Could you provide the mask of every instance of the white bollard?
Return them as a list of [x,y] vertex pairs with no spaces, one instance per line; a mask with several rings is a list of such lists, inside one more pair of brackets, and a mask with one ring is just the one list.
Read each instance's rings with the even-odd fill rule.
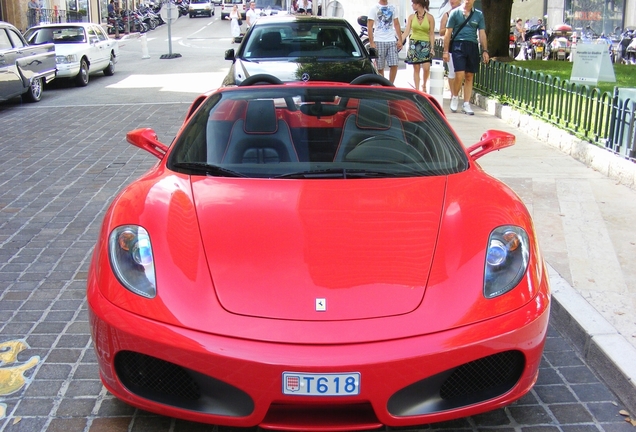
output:
[[435,98],[439,102],[440,106],[443,106],[444,77],[444,71],[443,62],[439,60],[433,60],[430,70],[429,90],[429,94]]
[[146,34],[143,34],[140,38],[142,50],[142,59],[146,59],[150,58],[148,47]]

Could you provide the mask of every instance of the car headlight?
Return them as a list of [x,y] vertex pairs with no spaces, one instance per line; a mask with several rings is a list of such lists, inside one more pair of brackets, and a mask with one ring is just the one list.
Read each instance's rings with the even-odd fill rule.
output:
[[127,225],[116,228],[112,231],[109,238],[109,255],[111,266],[118,280],[130,291],[143,297],[152,298],[156,296],[156,284],[154,262],[150,238],[147,231],[142,227],[134,225]]
[[514,288],[520,281],[526,272],[528,266],[529,256],[529,242],[527,233],[521,227],[515,226],[502,226],[495,229],[490,235],[487,248],[484,278],[484,296],[487,298],[493,298],[503,294]]
[[60,55],[56,56],[56,63],[61,64],[67,64],[74,63],[78,62],[77,55],[73,54],[69,55],[63,56]]

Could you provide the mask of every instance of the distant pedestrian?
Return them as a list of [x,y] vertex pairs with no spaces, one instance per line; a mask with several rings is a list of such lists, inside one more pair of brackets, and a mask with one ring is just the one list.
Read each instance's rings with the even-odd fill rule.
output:
[[248,28],[252,26],[258,17],[258,14],[256,13],[255,6],[256,6],[254,1],[251,1],[249,7],[248,11],[246,13],[246,24]]
[[[449,1],[451,9],[443,14],[441,19],[439,32],[440,36],[444,37],[446,33],[446,27],[449,15],[451,11],[461,5],[461,0],[451,0]],[[453,66],[452,56],[449,56],[448,61],[446,61],[446,64],[448,71],[447,79],[448,77],[449,88],[453,88],[455,76],[454,65]]]
[[433,44],[435,40],[435,21],[432,15],[428,12],[429,6],[429,0],[412,0],[412,7],[415,12],[408,17],[404,35],[403,43],[406,43],[406,37],[409,37],[407,53],[405,62],[413,66],[413,72],[414,86],[416,90],[420,90],[420,74],[422,83],[421,90],[426,92],[426,84],[430,74],[430,68],[433,56]]
[[39,24],[39,20],[40,6],[37,2],[36,0],[29,0],[27,5],[28,11],[28,23],[29,27],[31,27]]
[[525,30],[522,19],[518,17],[516,21],[514,33],[516,41],[519,44],[525,42]]
[[230,27],[232,39],[232,43],[235,43],[240,36],[241,30],[239,21],[240,19],[240,14],[238,10],[238,6],[235,4],[232,10],[229,15],[229,16],[225,18],[231,20]]
[[376,48],[378,56],[377,61],[377,68],[379,73],[383,76],[385,67],[389,66],[389,80],[393,83],[397,75],[398,65],[399,60],[398,53],[402,48],[402,35],[397,10],[394,5],[389,5],[387,0],[381,0],[370,9],[368,15],[368,35],[371,48]]
[[526,61],[526,48],[527,50],[525,39],[525,34],[526,30],[524,26],[521,18],[517,18],[514,31],[515,41],[516,46],[519,47],[519,52],[515,58],[515,60],[520,61]]
[[298,7],[297,12],[301,14],[311,14],[312,12],[312,4],[310,0],[300,0],[299,6]]
[[451,99],[450,108],[452,112],[457,112],[459,100],[458,95],[463,84],[463,97],[464,101],[462,110],[465,114],[475,115],[469,103],[472,94],[474,75],[479,69],[480,57],[480,44],[483,61],[488,64],[490,58],[487,48],[487,40],[485,30],[485,22],[483,14],[480,10],[474,9],[474,0],[464,0],[463,5],[451,11],[447,24],[447,29],[444,38],[444,49],[443,58],[446,62],[452,55],[456,78],[451,93]]

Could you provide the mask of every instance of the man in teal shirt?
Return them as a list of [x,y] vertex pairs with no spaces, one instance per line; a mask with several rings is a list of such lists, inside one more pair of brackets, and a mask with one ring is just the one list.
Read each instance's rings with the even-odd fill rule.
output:
[[446,26],[447,30],[444,36],[444,48],[443,59],[448,62],[451,54],[455,72],[455,79],[451,91],[451,101],[450,105],[451,111],[456,112],[459,104],[458,94],[463,84],[463,93],[464,101],[462,110],[465,114],[474,115],[469,102],[472,94],[474,75],[479,69],[480,56],[479,51],[480,44],[484,63],[488,63],[489,59],[485,29],[485,20],[482,12],[473,8],[474,0],[464,0],[463,4],[450,12]]

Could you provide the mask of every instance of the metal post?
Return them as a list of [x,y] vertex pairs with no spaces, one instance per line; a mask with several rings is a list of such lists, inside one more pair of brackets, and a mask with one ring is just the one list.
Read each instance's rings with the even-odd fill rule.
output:
[[128,0],[125,1],[126,5],[126,9],[125,13],[127,14],[127,18],[126,23],[125,33],[128,34],[130,33],[130,16],[129,5]]

